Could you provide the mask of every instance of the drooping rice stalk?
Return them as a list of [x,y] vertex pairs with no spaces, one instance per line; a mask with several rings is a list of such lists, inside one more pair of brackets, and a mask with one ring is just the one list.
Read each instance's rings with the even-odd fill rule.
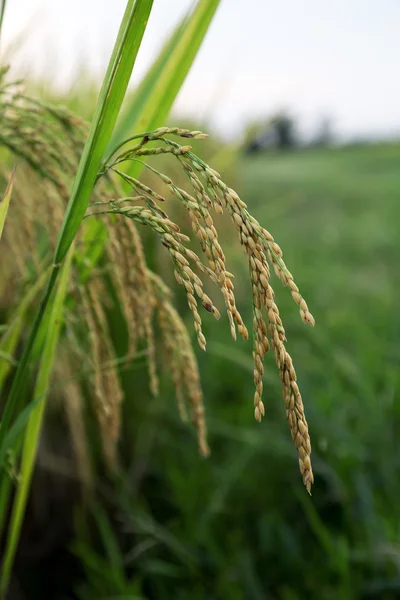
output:
[[[213,223],[211,209],[220,214],[227,211],[237,232],[239,240],[248,258],[253,301],[253,335],[254,381],[256,388],[254,396],[254,412],[256,420],[260,422],[266,411],[262,399],[263,390],[264,356],[271,343],[281,378],[287,419],[299,456],[299,464],[305,486],[310,491],[313,478],[310,458],[311,446],[303,405],[292,360],[285,347],[286,336],[271,284],[270,265],[284,285],[289,287],[292,297],[299,307],[302,320],[313,326],[314,319],[310,312],[282,258],[282,251],[270,233],[250,215],[245,204],[234,191],[225,184],[217,173],[192,152],[190,146],[179,144],[164,136],[175,135],[187,139],[201,139],[206,136],[200,132],[164,127],[151,132],[135,135],[128,141],[134,145],[123,150],[121,144],[102,166],[101,176],[114,172],[131,186],[134,196],[113,199],[89,209],[88,216],[107,214],[118,215],[147,226],[159,235],[171,258],[178,283],[185,288],[189,307],[192,313],[199,346],[206,350],[206,341],[202,331],[202,320],[198,309],[199,303],[218,320],[219,313],[211,299],[204,293],[202,281],[193,268],[207,275],[221,290],[229,319],[232,337],[236,340],[236,327],[243,338],[247,339],[248,333],[235,304],[234,291],[231,274],[227,271],[225,257],[218,240],[218,233]],[[207,268],[195,253],[186,246],[190,240],[159,206],[165,199],[137,180],[121,172],[117,166],[128,161],[137,161],[141,156],[154,157],[165,153],[170,154],[178,160],[188,178],[193,190],[193,195],[176,186],[168,176],[148,166],[169,188],[172,194],[180,200],[189,214],[194,232],[208,261]],[[181,414],[184,414],[179,390],[178,394]],[[162,322],[166,324],[167,316],[161,313]],[[174,380],[178,379],[175,368]]]
[[[311,450],[303,406],[291,358],[285,347],[285,333],[271,285],[270,269],[271,265],[283,284],[287,286],[300,309],[301,318],[313,326],[314,320],[282,258],[282,251],[269,232],[254,219],[236,193],[225,184],[217,173],[191,152],[191,146],[178,144],[165,136],[175,135],[186,139],[202,139],[205,134],[174,128],[160,128],[152,132],[136,135],[126,144],[120,145],[101,166],[97,178],[96,191],[86,216],[104,214],[115,215],[109,226],[108,258],[117,266],[112,271],[112,280],[119,296],[126,321],[130,323],[129,347],[133,359],[138,338],[147,339],[150,385],[154,394],[158,391],[152,318],[157,305],[162,324],[174,322],[172,310],[160,312],[156,289],[146,266],[140,240],[134,223],[147,225],[159,235],[170,256],[178,283],[184,287],[200,347],[206,350],[206,342],[202,329],[201,306],[219,320],[219,312],[211,298],[204,291],[200,274],[206,275],[220,289],[226,306],[232,337],[236,339],[236,329],[245,340],[248,336],[247,329],[236,307],[232,277],[226,267],[226,261],[211,214],[212,209],[219,214],[225,210],[229,213],[241,244],[248,258],[253,300],[254,405],[255,418],[260,421],[266,410],[262,399],[263,389],[264,355],[272,345],[282,382],[286,411],[293,439],[299,452],[300,466],[306,488],[310,489],[313,478],[310,461]],[[94,386],[105,454],[109,465],[116,464],[115,445],[119,434],[119,407],[122,397],[116,372],[103,376],[99,365],[113,356],[113,350],[107,329],[107,320],[99,298],[104,295],[100,278],[90,277],[80,298],[90,333],[91,356],[94,362]],[[167,176],[150,165],[146,165],[168,188],[172,196],[180,201],[188,212],[194,233],[206,257],[208,266],[187,246],[190,240],[168,216],[164,210],[165,198],[137,179],[120,170],[124,164],[168,153],[179,162],[192,188],[192,193],[180,188]],[[39,144],[41,155],[30,157],[29,144],[21,143],[28,164],[40,159],[42,173],[57,191],[61,215],[66,196],[55,163],[60,157]],[[75,145],[84,126],[64,111],[53,112],[49,136],[54,135],[60,125],[71,131],[70,143]],[[29,99],[26,106],[31,127],[27,133],[33,147],[37,147],[33,116],[52,112],[45,107],[36,108],[32,115]],[[118,179],[122,179],[132,189],[132,195],[119,197]],[[181,397],[177,374],[182,367],[174,366],[172,373],[177,393]],[[25,118],[23,97],[19,95],[18,120]],[[31,231],[32,249],[36,248],[33,220],[27,228]],[[12,133],[15,121],[12,110],[6,125]],[[72,174],[76,161],[71,148],[69,161]],[[3,132],[5,144],[9,147],[11,143]],[[179,399],[180,411],[184,415],[183,403]],[[26,131],[20,128],[20,139]],[[14,227],[9,236],[12,241]],[[66,168],[61,174],[66,178]],[[55,199],[50,195],[49,204]],[[206,447],[205,440],[200,445]]]
[[[105,161],[100,169],[95,194],[87,215],[111,214],[115,216],[109,226],[108,258],[118,267],[112,270],[112,280],[119,296],[126,321],[130,323],[130,353],[133,359],[138,338],[147,339],[150,385],[154,394],[158,391],[154,339],[152,321],[156,307],[165,332],[168,323],[177,322],[172,308],[161,310],[154,279],[147,269],[140,240],[134,223],[145,224],[159,235],[171,258],[177,282],[184,287],[200,347],[206,349],[199,306],[219,318],[219,311],[204,291],[200,274],[206,275],[221,290],[229,320],[232,337],[236,339],[236,328],[244,340],[248,338],[247,329],[236,307],[232,277],[226,267],[226,261],[211,214],[212,209],[219,214],[226,210],[230,215],[242,246],[248,258],[253,300],[253,344],[255,393],[254,398],[254,416],[259,422],[266,412],[262,398],[263,391],[264,355],[272,344],[282,383],[286,412],[293,439],[299,452],[300,468],[308,491],[313,479],[310,461],[311,450],[303,406],[291,358],[285,347],[286,338],[271,284],[270,269],[271,265],[284,285],[288,286],[295,302],[299,305],[302,319],[313,325],[313,318],[282,258],[282,251],[269,232],[254,219],[236,193],[222,182],[218,174],[191,152],[191,146],[178,144],[165,136],[176,135],[188,139],[202,139],[205,134],[174,128],[160,128],[154,132],[136,135],[130,141],[130,147],[122,146]],[[100,279],[91,277],[80,297],[90,334],[91,355],[94,362],[94,385],[104,449],[109,465],[116,464],[115,444],[119,434],[119,407],[122,397],[116,372],[103,375],[99,365],[114,355],[104,310],[98,299],[103,296]],[[141,156],[154,157],[167,152],[178,160],[193,190],[191,194],[173,183],[171,179],[150,165],[146,165],[169,189],[172,196],[182,202],[191,219],[193,231],[207,259],[207,267],[187,245],[190,240],[168,216],[161,206],[165,205],[165,199],[149,187],[119,169],[124,163],[139,161]],[[58,192],[58,206],[67,201],[62,186],[51,172],[51,163],[57,159],[54,153],[42,151],[41,168]],[[171,339],[164,335],[164,343],[169,349],[170,360],[175,356],[178,362],[172,369],[181,415],[185,414],[178,374],[183,371],[179,365],[187,351],[178,356],[172,352]],[[77,131],[85,128],[61,110],[55,120],[72,131],[72,144],[80,137]],[[118,177],[131,187],[133,195],[119,197]],[[35,128],[27,132],[35,144]],[[204,439],[199,443],[203,450],[207,447]],[[74,167],[74,159],[71,151],[71,173]],[[199,428],[200,417],[192,418]],[[33,119],[28,101],[29,118]],[[56,127],[52,122],[51,135]],[[18,110],[23,113],[23,102]],[[32,223],[28,229],[35,229]]]
[[[152,132],[136,135],[126,144],[121,145],[100,167],[94,197],[85,217],[103,214],[115,215],[108,225],[109,241],[106,246],[108,259],[114,264],[111,277],[120,300],[125,319],[129,324],[129,352],[133,359],[138,339],[147,339],[150,386],[154,394],[158,390],[154,338],[152,322],[157,309],[163,333],[177,321],[172,305],[161,310],[159,296],[160,284],[147,269],[139,236],[134,224],[145,224],[158,234],[171,259],[177,281],[185,290],[200,348],[206,350],[206,341],[202,329],[201,307],[219,319],[219,312],[211,298],[204,291],[201,275],[205,275],[221,290],[229,320],[232,337],[236,339],[236,329],[245,340],[248,333],[235,303],[233,279],[226,266],[226,261],[211,214],[213,210],[218,214],[227,211],[230,215],[240,242],[248,258],[253,300],[254,409],[255,418],[260,421],[265,412],[262,396],[263,392],[264,355],[272,345],[281,378],[288,422],[299,454],[301,472],[308,491],[313,480],[310,459],[311,448],[303,406],[291,358],[285,347],[286,337],[271,285],[270,266],[288,288],[300,309],[301,318],[313,326],[314,320],[282,258],[282,251],[269,232],[254,219],[236,193],[225,184],[217,173],[191,152],[191,146],[178,144],[165,136],[176,135],[186,139],[202,139],[205,134],[174,128],[160,128]],[[89,330],[90,354],[94,363],[94,387],[105,456],[109,466],[116,465],[115,445],[119,435],[119,406],[122,396],[116,372],[103,374],[100,365],[114,356],[104,309],[98,299],[105,296],[100,278],[91,276],[75,301],[82,305]],[[167,176],[150,165],[145,164],[169,189],[171,196],[179,200],[188,212],[194,233],[207,259],[208,266],[188,246],[190,240],[168,216],[164,210],[165,198],[137,179],[120,170],[125,163],[139,161],[144,156],[151,158],[167,152],[179,162],[192,188],[192,194],[178,186]],[[181,357],[174,354],[171,339],[184,339],[183,329],[176,326],[174,336],[162,336],[170,359],[173,378],[181,415],[186,414],[179,377],[183,372]],[[208,453],[205,439],[204,410],[199,404],[200,392],[191,393],[192,420],[201,432],[199,442],[203,453]],[[59,196],[58,205],[66,201],[62,186],[50,174],[49,163],[55,159],[54,153],[44,154],[40,164]],[[77,130],[85,131],[81,123],[77,128],[72,116],[61,113],[57,120],[73,130],[73,144],[79,136]],[[118,178],[130,185],[132,196],[122,196]],[[195,361],[188,357],[192,380],[197,381]],[[192,410],[196,404],[198,408],[196,418]],[[35,129],[29,134],[35,140]],[[178,345],[187,348],[187,341]],[[71,153],[71,172],[74,160]]]

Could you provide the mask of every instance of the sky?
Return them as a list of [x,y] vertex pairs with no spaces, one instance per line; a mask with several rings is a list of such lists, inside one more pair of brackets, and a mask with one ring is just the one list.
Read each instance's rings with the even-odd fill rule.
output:
[[[302,130],[310,136],[324,117],[331,118],[334,131],[339,138],[370,137],[391,137],[400,134],[400,0],[281,0],[221,0],[219,8],[190,73],[175,103],[175,111],[207,122],[228,137],[236,135],[249,121],[265,117],[279,110],[287,110],[298,119]],[[21,71],[45,76],[57,85],[69,87],[75,80],[80,67],[85,67],[100,80],[105,70],[125,6],[125,0],[11,0],[7,4],[1,48],[19,47],[12,62]],[[138,82],[170,31],[180,18],[193,5],[193,0],[155,0],[149,23],[132,78],[132,85]]]

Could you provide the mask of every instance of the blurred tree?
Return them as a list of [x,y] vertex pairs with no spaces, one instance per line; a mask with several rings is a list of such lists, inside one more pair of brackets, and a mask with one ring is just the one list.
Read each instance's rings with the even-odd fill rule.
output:
[[277,137],[277,144],[280,149],[285,149],[290,148],[296,145],[295,124],[294,119],[284,112],[280,112],[275,115],[271,118],[271,126],[275,129]]
[[295,121],[288,113],[282,111],[275,114],[266,120],[257,120],[250,123],[247,128],[245,134],[245,144],[244,142],[245,153],[251,153],[261,151],[268,148],[277,148],[282,150],[294,147],[297,143]]

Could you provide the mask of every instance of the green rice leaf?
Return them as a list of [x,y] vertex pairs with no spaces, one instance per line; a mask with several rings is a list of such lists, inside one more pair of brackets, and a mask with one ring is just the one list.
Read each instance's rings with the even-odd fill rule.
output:
[[[163,49],[150,70],[143,80],[131,101],[131,105],[126,108],[114,138],[117,145],[125,138],[140,131],[150,131],[160,126],[164,126],[173,104],[194,61],[214,15],[221,0],[199,0],[190,16],[185,17]],[[140,171],[141,167],[140,163],[130,163],[128,170],[129,174],[136,177]]]
[[55,254],[54,264],[60,263],[63,259],[71,244],[80,225],[89,202],[96,179],[101,160],[113,131],[126,91],[154,0],[129,0],[125,12],[103,84],[100,93],[87,141],[80,162],[65,216]]
[[160,78],[164,69],[172,58],[186,26],[190,13],[184,16],[162,48],[152,65],[133,94],[126,97],[112,137],[109,144],[106,154],[109,154],[115,146],[125,139],[130,132],[142,131],[141,127],[142,123],[141,118],[145,113],[146,105],[154,87]]

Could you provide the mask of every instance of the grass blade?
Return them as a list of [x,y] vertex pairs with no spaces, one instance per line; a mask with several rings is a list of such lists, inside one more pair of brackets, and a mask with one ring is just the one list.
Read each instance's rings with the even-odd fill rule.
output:
[[142,117],[142,123],[146,122],[145,130],[162,126],[170,111],[173,103],[192,65],[214,15],[218,7],[220,0],[200,0],[194,10],[183,29],[178,43],[166,66],[162,71],[157,83],[153,88],[147,102],[147,106]]
[[87,208],[96,179],[101,160],[106,149],[114,128],[126,91],[152,6],[154,0],[129,0],[125,12],[103,84],[101,90],[87,141],[81,159],[62,227],[55,254],[55,264],[60,263],[65,256],[75,236]]
[[167,64],[172,58],[186,26],[190,12],[183,18],[162,48],[154,62],[132,95],[126,98],[119,118],[115,129],[107,150],[106,154],[110,153],[112,149],[126,137],[127,133],[144,130],[142,126],[141,116],[145,114],[146,105],[153,89]]
[[0,241],[2,236],[4,225],[8,210],[10,202],[14,181],[15,171],[15,166],[12,172],[6,189],[3,197],[0,203]]
[[67,289],[72,257],[72,247],[60,273],[59,283],[54,298],[51,313],[35,388],[34,398],[41,397],[40,401],[30,413],[28,424],[26,429],[22,453],[20,479],[15,496],[0,580],[0,597],[2,597],[7,589],[25,511],[36,454],[40,431],[47,399],[47,392],[56,354],[56,350],[61,329],[64,303]]
[[[132,104],[126,111],[118,130],[118,135],[143,131],[148,131],[164,125],[170,111],[178,93],[191,67],[219,4],[221,0],[199,0],[191,15],[184,19],[162,51],[139,87],[133,99]],[[129,174],[136,177],[140,171],[141,167],[140,163],[130,163],[128,170]],[[123,139],[117,139],[116,143],[121,143]]]

